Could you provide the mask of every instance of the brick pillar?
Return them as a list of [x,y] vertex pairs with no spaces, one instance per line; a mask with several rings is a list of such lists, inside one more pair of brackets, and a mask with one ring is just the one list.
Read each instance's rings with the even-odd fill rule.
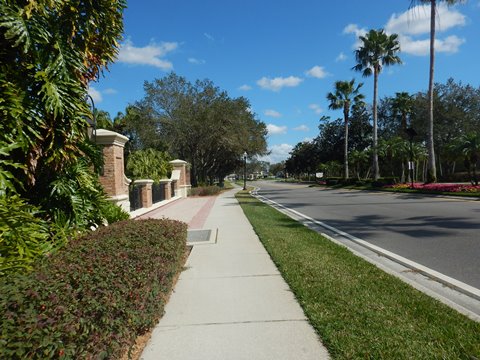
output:
[[190,173],[187,162],[182,160],[177,159],[169,162],[172,164],[173,168],[171,180],[176,182],[175,187],[176,195],[183,197],[188,197],[188,191],[191,187],[190,180]]
[[167,200],[171,199],[172,196],[171,191],[171,180],[169,179],[162,179],[161,178],[160,183],[165,185],[164,188],[164,192],[165,190],[164,196],[165,200]]
[[98,129],[96,132],[96,143],[102,147],[104,162],[103,172],[99,179],[111,201],[122,207],[125,211],[129,212],[130,210],[128,187],[131,181],[125,176],[124,169],[124,158],[123,153],[125,144],[128,140],[128,138],[115,132],[103,129]]
[[134,182],[135,186],[140,186],[141,202],[142,208],[147,208],[151,207],[153,203],[152,198],[152,188],[153,180],[145,179],[141,179],[143,180],[135,180]]

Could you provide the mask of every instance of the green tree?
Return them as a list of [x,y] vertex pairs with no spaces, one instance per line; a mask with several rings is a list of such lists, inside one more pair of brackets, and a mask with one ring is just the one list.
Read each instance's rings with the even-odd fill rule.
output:
[[377,146],[377,105],[378,83],[378,77],[383,67],[401,63],[400,59],[396,54],[400,51],[400,47],[397,34],[393,34],[389,35],[385,33],[383,29],[377,30],[372,29],[364,36],[359,36],[362,44],[355,52],[357,64],[352,69],[361,72],[364,77],[371,76],[373,73],[374,79],[373,112],[373,161],[374,179],[377,180],[380,176],[378,161]]
[[171,164],[169,162],[170,158],[168,154],[154,149],[148,148],[149,149],[135,151],[129,156],[126,167],[127,175],[135,180],[140,179],[151,179],[157,182],[162,178],[166,178],[168,173],[172,170]]
[[[2,247],[0,254],[2,261],[14,263],[28,253],[38,257],[47,249],[54,248],[42,243],[47,239],[54,244],[56,235],[63,233],[71,235],[103,221],[102,209],[106,199],[95,174],[91,171],[93,163],[98,163],[99,152],[86,138],[87,117],[92,117],[86,98],[89,82],[94,81],[116,56],[123,30],[123,12],[125,0],[72,1],[62,0],[2,0],[0,5],[0,148],[9,150],[0,152],[0,203],[13,206],[10,212],[3,212],[0,221],[0,228],[12,234],[10,225],[28,219],[32,230],[30,240],[26,239],[29,231],[23,231],[21,235],[10,236],[10,247],[19,249],[17,259],[3,259],[7,254]],[[25,249],[26,243],[31,249]]]
[[97,78],[107,64],[113,61],[118,51],[118,42],[123,30],[122,16],[125,0],[78,1],[73,7],[71,1],[61,0],[14,1],[6,0],[0,3],[0,37],[1,41],[0,56],[0,110],[2,117],[0,128],[2,139],[21,144],[22,149],[11,154],[16,163],[25,164],[25,170],[15,174],[24,185],[23,196],[45,191],[37,187],[50,181],[37,182],[40,178],[53,180],[53,176],[80,157],[84,155],[80,145],[84,140],[86,123],[85,116],[91,116],[85,100],[88,83]]
[[344,137],[344,180],[348,179],[349,175],[348,164],[348,130],[350,109],[353,103],[363,100],[364,96],[359,90],[363,84],[362,82],[355,86],[355,80],[353,79],[350,81],[336,81],[334,87],[334,92],[327,93],[327,99],[329,102],[329,109],[335,110],[342,109],[344,118],[344,130],[345,128]]
[[200,183],[213,182],[215,178],[222,179],[239,165],[243,154],[246,151],[250,157],[266,154],[266,142],[265,138],[267,133],[265,124],[256,119],[249,109],[249,102],[244,98],[230,98],[226,92],[219,89],[209,80],[198,80],[193,84],[172,72],[168,76],[144,84],[146,94],[145,98],[141,103],[148,115],[158,123],[157,130],[169,145],[169,152],[191,163],[191,179],[193,187]]
[[402,134],[404,134],[407,128],[407,117],[412,113],[414,104],[414,98],[407,92],[396,92],[391,104],[392,110],[394,116],[400,115],[401,122],[400,120]]
[[476,171],[477,167],[477,164],[480,159],[480,132],[473,132],[464,135],[455,140],[455,148],[463,155],[465,167],[466,167],[469,174],[472,185],[478,185],[478,179]]

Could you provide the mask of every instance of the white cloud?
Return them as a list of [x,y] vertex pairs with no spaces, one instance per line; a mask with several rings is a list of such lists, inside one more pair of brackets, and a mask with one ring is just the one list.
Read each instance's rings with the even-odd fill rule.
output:
[[293,76],[284,78],[280,77],[272,78],[263,77],[256,82],[261,88],[270,90],[275,91],[280,91],[284,87],[295,87],[299,85],[303,80],[303,79]]
[[310,69],[311,70],[306,71],[306,75],[320,79],[327,77],[329,74],[329,73],[325,71],[324,67],[319,66],[315,66]]
[[[427,4],[415,6],[399,14],[394,13],[387,22],[384,28],[387,34],[395,33],[399,35],[399,39],[401,51],[413,55],[424,56],[429,54],[430,14],[430,6]],[[437,34],[466,24],[466,16],[461,13],[453,7],[447,6],[443,1],[437,4],[437,13],[436,26]],[[454,35],[443,38],[435,38],[435,52],[452,53],[458,52],[460,47],[466,40]],[[344,29],[344,34],[355,34],[356,40],[354,47],[355,49],[362,45],[357,36],[365,34],[364,29],[360,29],[357,24],[349,24]]]
[[144,47],[135,47],[131,41],[127,40],[121,47],[119,52],[118,59],[119,62],[141,65],[148,65],[157,67],[163,70],[170,70],[174,67],[171,62],[163,59],[167,54],[177,49],[179,43],[173,42],[163,42],[160,44],[153,43]]
[[[388,33],[396,33],[406,35],[413,35],[430,34],[430,5],[417,5],[398,15],[393,14],[385,26],[385,31]],[[445,31],[454,27],[466,25],[466,17],[454,8],[450,7],[443,3],[439,3],[437,6],[437,10],[436,29],[438,32]]]
[[264,115],[266,116],[278,118],[282,116],[278,111],[272,109],[268,109],[264,111]]
[[264,161],[266,161],[272,164],[279,163],[285,160],[290,157],[290,153],[293,149],[293,146],[289,144],[283,143],[285,144],[274,145],[269,148],[270,154],[259,158],[259,160]]
[[[413,55],[422,56],[428,55],[429,53],[430,39],[414,40],[408,36],[399,37],[401,44],[402,51]],[[465,41],[465,40],[453,35],[443,39],[435,39],[435,52],[454,53],[458,52],[459,48]]]
[[299,126],[294,128],[293,130],[300,131],[305,131],[305,132],[309,131],[309,128],[305,125],[303,124]]
[[88,93],[92,98],[95,104],[102,102],[103,99],[102,96],[101,92],[96,89],[93,87],[89,87],[88,89]]
[[273,135],[284,134],[287,132],[287,127],[285,126],[279,126],[272,124],[267,124],[267,130],[269,135]]
[[215,38],[211,35],[205,32],[204,35],[207,39],[211,41],[215,41]]
[[343,33],[346,34],[354,34],[356,40],[353,46],[352,47],[353,49],[357,49],[361,44],[359,37],[365,35],[368,31],[364,28],[359,28],[357,24],[349,24],[344,28]]
[[108,88],[104,90],[103,93],[109,95],[117,94],[119,92],[115,89],[111,88]]
[[306,143],[311,143],[313,140],[313,138],[307,137],[303,139],[303,142]]
[[[430,43],[429,37],[430,31],[430,9],[429,5],[418,5],[400,14],[393,14],[390,18],[385,26],[386,33],[395,33],[399,34],[399,39],[402,51],[409,54],[420,56],[428,55]],[[466,17],[454,8],[450,7],[443,3],[439,3],[437,7],[437,12],[436,27],[437,33],[451,29],[455,27],[466,25]],[[459,48],[465,41],[457,36],[452,35],[443,39],[439,38],[435,38],[435,52],[452,53],[458,52]],[[422,38],[417,37],[422,36]]]
[[342,62],[346,60],[347,58],[347,57],[343,52],[339,52],[341,53],[336,57],[335,61],[338,62]]
[[190,63],[199,65],[207,63],[205,61],[205,60],[193,58],[188,58],[188,62]]
[[318,104],[310,104],[309,107],[309,109],[313,110],[315,113],[316,114],[320,114],[324,111],[323,110]]
[[245,84],[241,86],[237,89],[244,91],[248,91],[252,89],[252,87],[246,84]]

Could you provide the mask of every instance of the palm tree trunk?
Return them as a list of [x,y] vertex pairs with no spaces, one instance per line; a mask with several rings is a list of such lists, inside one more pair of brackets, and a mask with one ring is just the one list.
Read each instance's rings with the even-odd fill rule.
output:
[[344,108],[345,131],[344,151],[344,179],[347,180],[349,176],[348,161],[348,108],[346,111]]
[[373,109],[373,160],[374,180],[376,181],[379,179],[380,175],[378,159],[378,154],[377,147],[378,143],[377,134],[377,102],[378,80],[378,70],[376,67],[374,70],[374,86]]
[[433,101],[434,93],[433,95],[434,85],[434,72],[435,50],[435,27],[436,5],[436,0],[430,0],[431,4],[430,27],[430,57],[429,80],[429,88],[428,92],[429,102],[429,120],[428,129],[427,146],[428,154],[427,177],[427,182],[437,182],[436,172],[435,155],[434,148],[433,125],[434,121],[433,112]]
[[344,150],[343,165],[344,173],[343,177],[346,181],[348,178],[348,114],[350,110],[350,102],[348,101],[347,100],[343,106],[343,118],[345,121],[345,139]]

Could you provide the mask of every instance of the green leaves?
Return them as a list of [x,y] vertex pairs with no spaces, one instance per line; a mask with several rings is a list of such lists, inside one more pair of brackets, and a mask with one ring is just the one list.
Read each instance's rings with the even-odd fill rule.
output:
[[84,359],[119,358],[132,346],[135,338],[154,326],[163,313],[166,298],[171,289],[174,277],[181,271],[186,247],[187,225],[181,222],[169,220],[131,220],[100,229],[86,237],[73,240],[58,252],[35,264],[34,271],[26,275],[10,275],[0,280],[0,359],[35,359],[58,358]]
[[49,240],[51,235],[49,229],[48,223],[40,218],[40,213],[39,209],[28,204],[17,196],[12,196],[0,195],[0,277],[6,273],[11,272],[30,269],[36,258],[45,254],[52,250],[55,244]]
[[134,179],[150,179],[156,182],[163,178],[166,178],[168,173],[172,171],[172,167],[169,163],[170,157],[166,152],[163,152],[149,148],[150,149],[140,150],[132,153],[128,158],[126,169],[128,175]]

